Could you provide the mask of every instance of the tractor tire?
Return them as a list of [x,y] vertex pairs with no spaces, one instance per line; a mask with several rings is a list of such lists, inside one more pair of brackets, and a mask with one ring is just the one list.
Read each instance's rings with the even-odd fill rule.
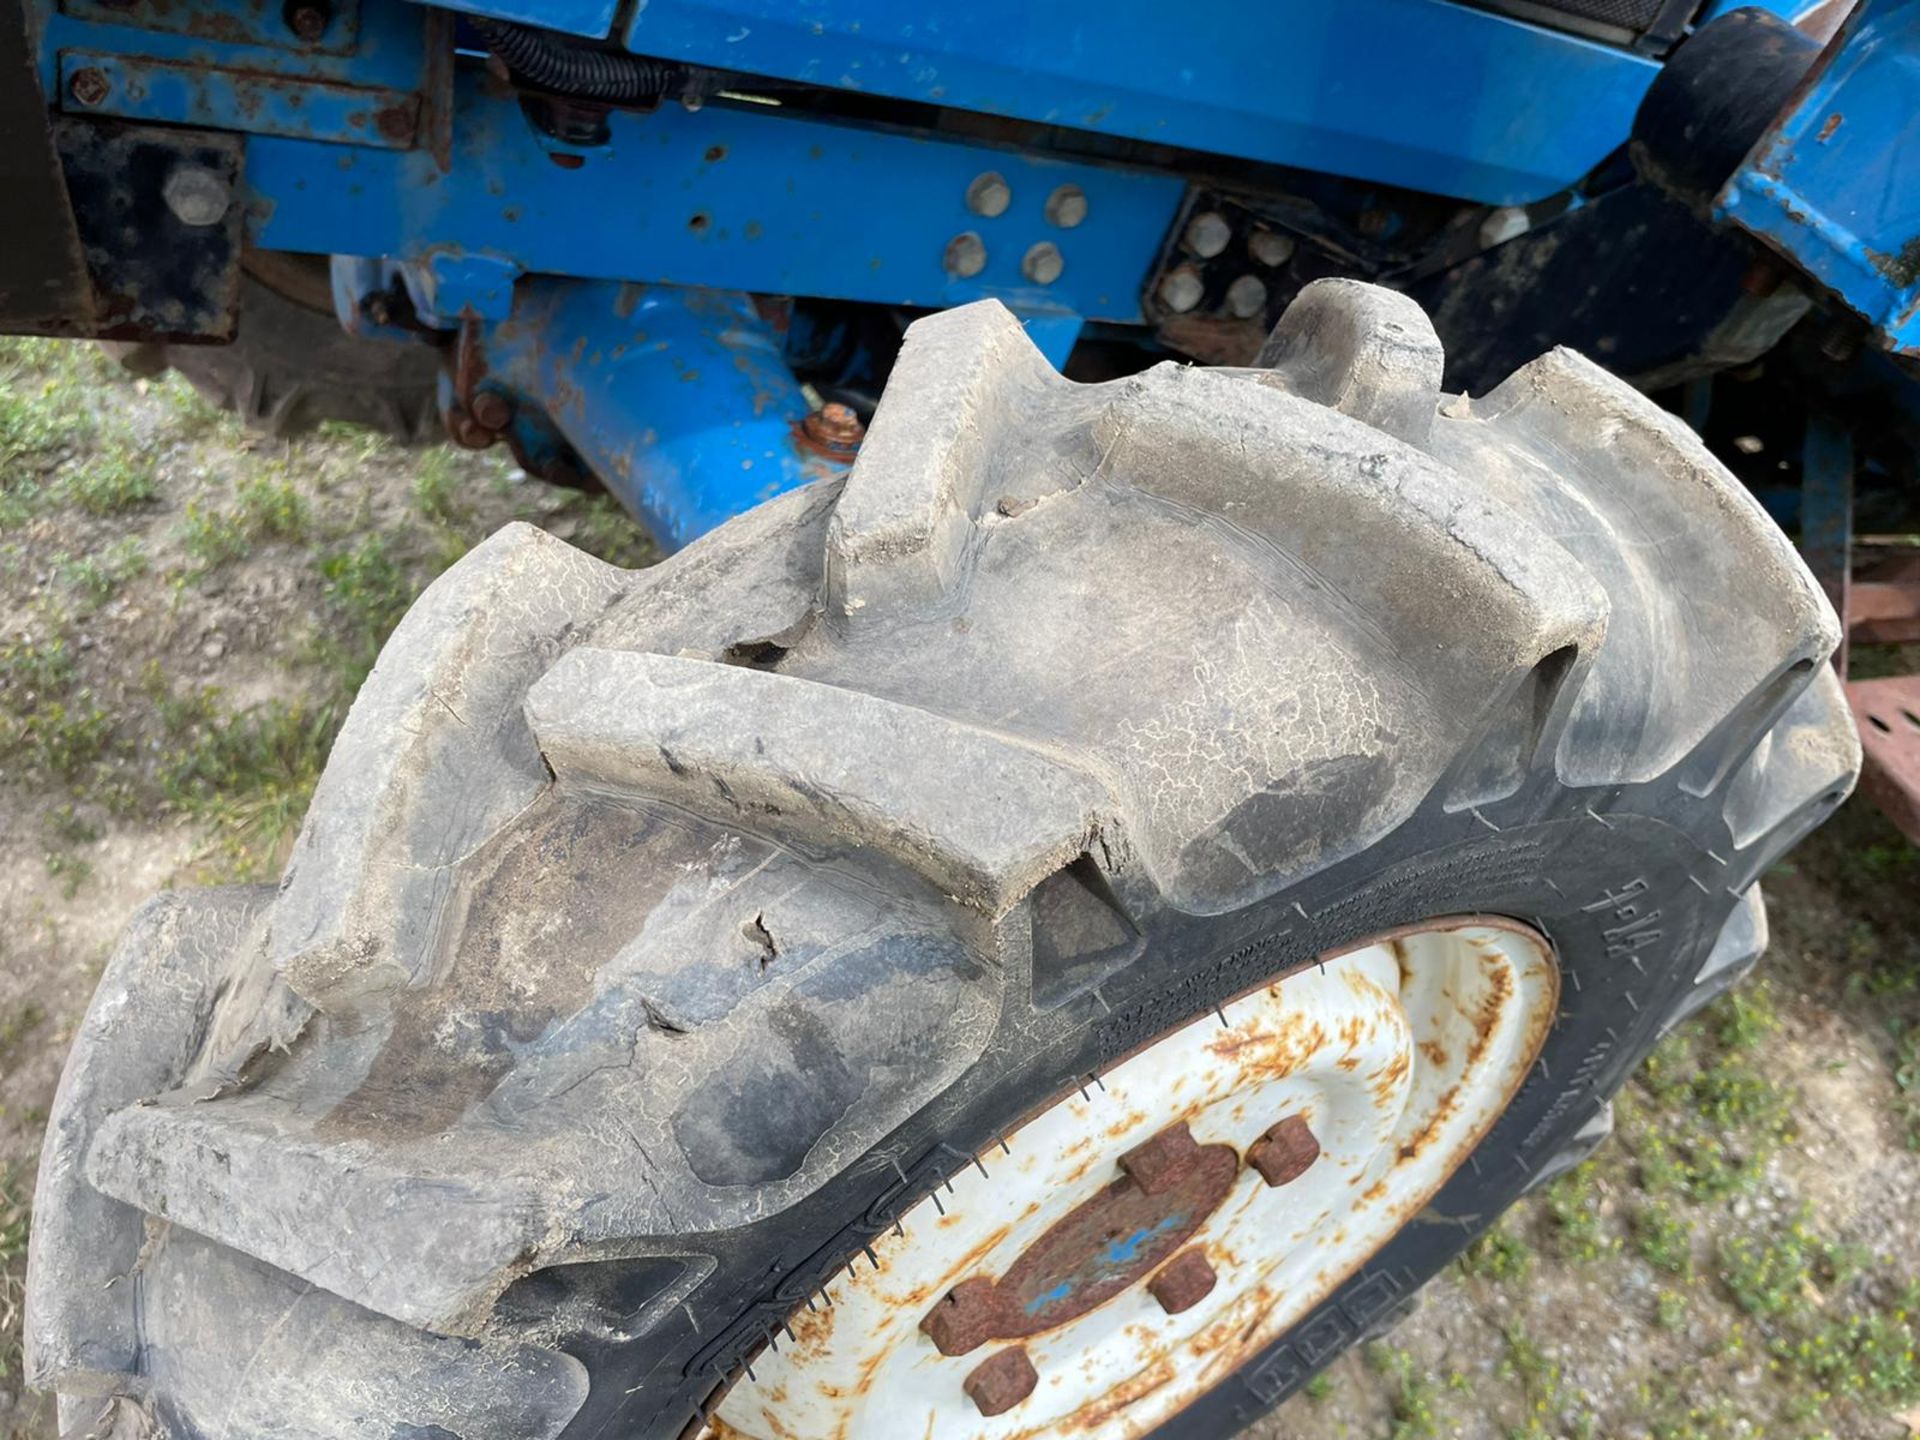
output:
[[136,918],[77,1037],[44,1150],[29,1283],[30,1379],[60,1392],[67,1424],[186,1440],[988,1436],[1223,1437],[1278,1404],[1351,1342],[1381,1327],[1518,1196],[1602,1142],[1612,1096],[1668,1025],[1743,974],[1766,943],[1757,876],[1848,793],[1859,753],[1828,658],[1838,635],[1828,604],[1776,527],[1680,423],[1585,360],[1556,350],[1480,399],[1440,395],[1441,347],[1410,300],[1350,281],[1303,290],[1252,370],[1165,366],[1097,386],[1064,381],[994,301],[917,322],[851,475],[773,500],[643,573],[610,568],[525,525],[502,530],[432,585],[397,630],[348,718],[281,886],[163,896]]
[[248,429],[283,437],[306,433],[324,422],[339,421],[370,429],[402,444],[428,444],[445,437],[436,399],[441,357],[432,345],[348,334],[334,315],[326,257],[254,252],[246,257],[241,279],[237,338],[227,345],[109,343],[106,348],[132,373],[151,377],[175,369],[208,401],[238,416]]

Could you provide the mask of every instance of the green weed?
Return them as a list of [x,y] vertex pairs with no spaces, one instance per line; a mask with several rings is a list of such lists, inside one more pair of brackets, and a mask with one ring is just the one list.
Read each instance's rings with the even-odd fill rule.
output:
[[1556,1248],[1569,1259],[1591,1263],[1617,1251],[1618,1241],[1607,1233],[1602,1214],[1598,1164],[1589,1161],[1552,1182],[1543,1192],[1544,1206],[1552,1222]]
[[1693,1273],[1692,1228],[1657,1200],[1642,1206],[1634,1212],[1631,1225],[1636,1250],[1655,1267],[1669,1274],[1685,1277]]
[[110,516],[150,503],[159,496],[159,486],[152,466],[142,459],[115,449],[76,461],[66,469],[61,481],[61,492],[78,507],[95,516]]
[[337,729],[339,714],[333,706],[311,707],[273,702],[237,713],[224,713],[203,696],[197,706],[197,718],[182,718],[180,727],[188,742],[160,762],[159,783],[167,802],[209,828],[211,854],[217,873],[234,879],[255,878],[276,871],[288,841],[300,824]]
[[1534,1255],[1526,1241],[1516,1233],[1510,1218],[1500,1223],[1469,1245],[1459,1258],[1459,1267],[1466,1275],[1498,1282],[1506,1282],[1523,1278],[1533,1266]]

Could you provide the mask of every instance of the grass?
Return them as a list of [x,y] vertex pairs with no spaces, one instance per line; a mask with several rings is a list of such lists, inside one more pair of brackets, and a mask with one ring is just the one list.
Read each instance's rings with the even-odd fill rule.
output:
[[210,836],[206,854],[219,878],[257,879],[276,873],[302,820],[339,724],[340,712],[332,705],[309,706],[275,701],[237,712],[223,710],[216,694],[202,693],[172,711],[172,722],[182,742],[162,761],[158,776],[161,792],[172,807],[200,822]]
[[1459,1268],[1466,1275],[1501,1283],[1523,1279],[1531,1269],[1535,1258],[1532,1249],[1518,1233],[1513,1220],[1507,1220],[1496,1225],[1472,1243],[1460,1257]]
[[200,575],[240,559],[265,543],[299,543],[308,537],[312,517],[308,503],[290,479],[266,474],[243,478],[235,487],[233,505],[211,508],[190,501],[179,533],[183,547],[198,564]]
[[0,1386],[17,1382],[22,1372],[21,1335],[21,1308],[23,1301],[25,1260],[30,1223],[30,1207],[27,1179],[22,1167],[10,1166],[0,1170]]

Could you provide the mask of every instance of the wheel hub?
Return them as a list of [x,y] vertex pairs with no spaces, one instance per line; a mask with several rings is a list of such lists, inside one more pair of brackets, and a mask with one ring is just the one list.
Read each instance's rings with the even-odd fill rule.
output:
[[1360,947],[1253,993],[1160,1039],[1035,1116],[942,1193],[913,1208],[860,1266],[827,1288],[831,1302],[791,1318],[792,1341],[762,1356],[720,1405],[713,1433],[762,1440],[893,1440],[903,1434],[950,1440],[1073,1434],[1113,1440],[1144,1434],[1193,1403],[1324,1299],[1418,1211],[1476,1145],[1523,1081],[1554,1014],[1558,977],[1545,941],[1516,925],[1476,918],[1440,921]]

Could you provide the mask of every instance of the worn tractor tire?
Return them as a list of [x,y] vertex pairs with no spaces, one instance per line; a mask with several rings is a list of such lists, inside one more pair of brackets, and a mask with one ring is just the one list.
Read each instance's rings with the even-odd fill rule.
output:
[[206,400],[238,416],[248,428],[281,437],[306,433],[325,421],[340,421],[371,429],[403,444],[429,443],[444,437],[437,401],[440,354],[432,345],[348,334],[333,310],[326,258],[256,252],[247,257],[241,280],[237,337],[228,345],[109,344],[107,348],[131,371],[145,376],[176,369]]
[[[1680,423],[1573,353],[1551,352],[1481,399],[1441,396],[1439,343],[1411,301],[1350,281],[1307,288],[1250,371],[1176,367],[1086,387],[1058,377],[996,302],[916,323],[852,475],[775,499],[644,573],[609,568],[524,525],[500,531],[434,584],[398,628],[346,723],[282,885],[163,896],[136,918],[76,1039],[41,1167],[28,1301],[31,1381],[60,1391],[67,1423],[205,1440],[681,1436],[717,1401],[720,1435],[1225,1435],[1278,1403],[1344,1347],[1380,1326],[1519,1195],[1601,1143],[1613,1094],[1669,1024],[1744,974],[1765,943],[1758,875],[1849,791],[1858,752],[1827,657],[1838,634],[1828,605],[1776,528]],[[915,1325],[955,1277],[901,1301],[893,1350],[920,1391],[841,1429],[813,1419],[857,1393],[808,1379],[841,1311],[1007,1186],[1046,1117],[1084,1118],[1087,1187],[1120,1174],[1098,1133],[1132,1057],[1315,982],[1314,961],[1443,917],[1480,917],[1552,948],[1548,1007],[1508,1048],[1513,1085],[1467,1134],[1458,1169],[1401,1183],[1441,1119],[1379,1156],[1381,1183],[1345,1202],[1381,1239],[1301,1289],[1251,1293],[1255,1308],[1073,1409],[1052,1384],[990,1422],[961,1391],[981,1353],[949,1359]],[[1155,1311],[1137,1285],[1035,1346]],[[1443,1058],[1437,1045],[1371,1082],[1377,1095]],[[1406,986],[1419,982],[1419,949],[1388,939]]]

